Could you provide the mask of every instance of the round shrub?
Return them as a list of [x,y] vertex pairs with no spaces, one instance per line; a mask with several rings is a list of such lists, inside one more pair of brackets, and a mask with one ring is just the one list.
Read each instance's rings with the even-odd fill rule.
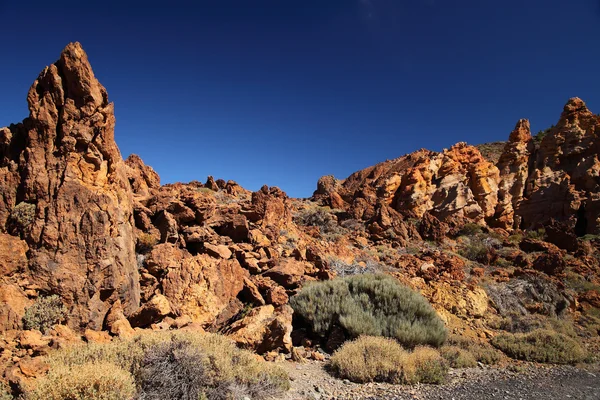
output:
[[402,285],[394,278],[380,274],[364,274],[315,283],[307,285],[295,296],[289,302],[297,315],[310,325],[314,333],[326,338],[334,327],[341,327],[350,339],[363,335],[393,337],[406,347],[422,345],[440,346],[445,340],[447,333],[443,323],[435,311],[423,296],[407,287]]
[[452,368],[471,368],[477,366],[477,361],[475,357],[472,353],[457,346],[443,346],[440,350],[440,352],[444,358],[449,363]]
[[121,369],[116,365],[108,363],[86,363],[75,368],[68,366],[56,366],[44,377],[36,379],[32,387],[27,390],[25,399],[30,400],[119,400],[132,398],[136,392],[133,376],[128,372]]
[[491,343],[511,358],[528,361],[558,364],[572,364],[583,361],[586,357],[586,352],[578,342],[574,339],[559,333],[543,329],[539,329],[525,334],[513,334],[507,333],[501,334],[493,338]]
[[440,383],[444,381],[448,370],[447,364],[437,350],[432,348],[418,347],[411,353],[403,349],[401,345],[393,339],[381,337],[362,336],[357,339],[346,343],[332,355],[330,367],[332,372],[338,377],[360,383],[373,382],[387,382],[397,384],[432,383]]
[[26,309],[23,319],[24,327],[26,329],[36,329],[44,332],[56,324],[63,322],[66,316],[66,310],[59,296],[55,295],[52,295],[47,297],[39,297],[32,306]]
[[448,366],[445,360],[437,350],[427,347],[417,347],[409,356],[407,365],[405,367],[405,371],[406,383],[412,383],[410,384],[421,383],[438,384],[444,382],[448,371]]

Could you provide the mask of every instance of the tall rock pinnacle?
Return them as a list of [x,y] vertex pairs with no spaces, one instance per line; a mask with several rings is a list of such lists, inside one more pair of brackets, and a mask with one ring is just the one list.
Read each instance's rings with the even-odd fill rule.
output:
[[[28,265],[18,278],[28,280],[31,287],[49,288],[49,293],[59,294],[69,309],[69,324],[74,327],[100,329],[111,304],[120,299],[126,314],[133,312],[139,304],[139,282],[135,256],[132,220],[132,191],[126,176],[126,168],[114,139],[115,116],[105,89],[95,77],[86,54],[79,43],[71,43],[63,51],[58,61],[44,69],[30,88],[27,98],[30,116],[18,125],[0,129],[0,189],[4,195],[0,199],[0,230],[19,236],[29,245]],[[26,221],[18,221],[16,210],[28,210],[32,217]]]

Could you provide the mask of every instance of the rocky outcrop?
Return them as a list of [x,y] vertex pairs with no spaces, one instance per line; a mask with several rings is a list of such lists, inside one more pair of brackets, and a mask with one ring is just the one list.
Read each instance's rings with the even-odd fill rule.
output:
[[[378,204],[388,205],[405,217],[421,219],[425,215],[430,224],[430,215],[445,223],[460,225],[470,221],[507,230],[520,229],[535,229],[548,224],[553,220],[565,223],[579,236],[598,233],[600,228],[600,138],[600,117],[589,111],[582,99],[572,98],[566,105],[558,123],[537,143],[531,135],[529,121],[523,119],[518,122],[495,165],[485,159],[476,147],[459,143],[440,153],[422,150],[358,171],[344,180],[337,180],[329,175],[319,180],[313,199],[331,207],[341,208],[357,219],[371,220],[376,216]],[[375,226],[372,232],[378,234],[382,230]],[[422,231],[426,236],[431,237],[433,233]]]
[[533,169],[527,178],[525,198],[515,213],[521,217],[520,228],[529,228],[548,223],[552,219],[568,223],[580,236],[589,233],[598,233],[600,229],[600,117],[592,113],[580,98],[572,98],[565,106],[559,122],[543,138],[533,160]]
[[27,97],[30,116],[21,123],[0,130],[0,189],[4,195],[0,199],[0,230],[21,236],[29,248],[27,266],[20,276],[21,282],[41,288],[46,293],[58,293],[69,309],[69,323],[72,327],[101,329],[104,318],[112,303],[120,299],[126,314],[132,312],[139,306],[139,280],[135,261],[132,210],[132,191],[126,175],[126,167],[114,140],[115,117],[105,89],[96,79],[84,51],[78,43],[72,43],[65,48],[57,62],[44,69],[31,87]]
[[492,225],[506,229],[518,228],[520,225],[520,217],[515,221],[515,209],[518,208],[524,197],[527,179],[530,173],[532,157],[534,153],[534,144],[531,134],[529,121],[522,119],[517,124],[504,148],[497,165],[500,172],[501,180],[498,191],[498,203],[496,209],[496,214],[494,219]]

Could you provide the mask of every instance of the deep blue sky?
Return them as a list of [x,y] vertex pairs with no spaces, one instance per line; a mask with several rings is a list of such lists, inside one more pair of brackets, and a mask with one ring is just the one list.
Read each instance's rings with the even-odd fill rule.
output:
[[505,139],[519,118],[530,118],[535,132],[555,123],[568,97],[581,96],[592,110],[600,113],[600,5],[598,0],[227,0],[185,2],[122,1],[68,1],[20,2],[0,0],[0,127],[22,120],[27,114],[26,91],[43,67],[55,61],[63,47],[70,41],[81,41],[97,74],[115,104],[117,117],[116,138],[124,157],[136,152],[161,175],[162,183],[205,179],[207,175],[234,180],[254,191],[264,184],[277,185],[294,197],[310,196],[320,175],[332,174],[341,179],[357,170],[423,147],[439,150],[461,140],[474,144]]

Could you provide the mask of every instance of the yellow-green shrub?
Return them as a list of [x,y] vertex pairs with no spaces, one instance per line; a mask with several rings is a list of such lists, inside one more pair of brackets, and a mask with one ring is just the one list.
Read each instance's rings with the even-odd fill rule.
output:
[[111,363],[87,363],[76,366],[54,366],[46,376],[39,378],[35,381],[34,388],[26,392],[25,399],[30,400],[120,400],[132,398],[136,392],[133,376],[128,372]]
[[503,357],[502,353],[486,342],[477,339],[464,337],[457,335],[450,335],[448,339],[448,344],[454,346],[458,347],[471,353],[478,363],[479,362],[488,365],[492,365],[498,363]]
[[362,336],[357,339],[347,342],[334,353],[331,359],[331,370],[336,376],[360,383],[376,381],[383,382],[411,384],[416,383],[439,383],[444,380],[448,369],[447,365],[437,350],[432,348],[418,347],[411,353],[403,349],[401,345],[393,339],[381,337]]
[[[148,388],[157,364],[151,360],[159,360],[163,366],[179,371],[178,366],[196,364],[200,368],[192,371],[205,371],[205,375],[199,376],[189,374],[180,376],[181,382],[193,383],[197,389],[202,387],[202,381],[211,386],[204,391],[207,399],[213,399],[210,395],[217,387],[223,394],[234,388],[249,397],[259,399],[287,390],[289,386],[289,377],[281,368],[258,359],[253,353],[237,348],[233,342],[224,336],[204,333],[178,332],[145,333],[131,340],[115,340],[109,343],[101,344],[94,343],[66,348],[51,352],[46,358],[51,371],[69,369],[77,370],[82,365],[110,364],[132,375],[140,396],[144,399],[143,382]],[[174,399],[179,397],[169,397],[167,393],[162,393],[161,399],[166,400]],[[177,361],[177,357],[185,358],[184,363]]]
[[307,285],[295,296],[290,301],[291,306],[298,315],[311,326],[313,333],[325,338],[334,326],[342,327],[350,338],[354,338],[363,335],[393,337],[406,347],[420,345],[440,346],[444,341],[447,333],[442,321],[426,299],[418,293],[401,284],[394,278],[380,274],[364,274],[315,283]]
[[510,357],[516,359],[546,363],[563,364],[572,364],[583,361],[587,355],[583,347],[574,339],[562,334],[556,332],[543,329],[539,329],[525,334],[516,334],[504,333],[497,336],[492,339],[492,344]]
[[414,384],[417,383],[425,383],[436,384],[444,382],[448,371],[448,366],[445,360],[437,350],[429,347],[418,347],[409,355],[405,369],[406,383]]
[[440,349],[440,353],[449,364],[453,368],[469,368],[477,366],[477,361],[474,355],[469,351],[456,346],[449,345],[451,346],[442,346]]

